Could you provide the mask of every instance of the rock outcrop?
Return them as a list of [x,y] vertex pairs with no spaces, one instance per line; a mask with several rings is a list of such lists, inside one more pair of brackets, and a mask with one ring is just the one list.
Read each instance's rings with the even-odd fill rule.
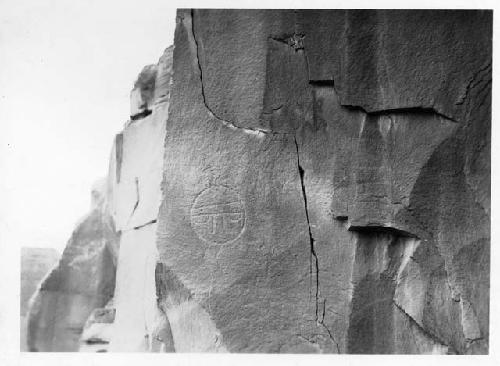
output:
[[112,217],[108,215],[105,209],[105,182],[99,181],[92,190],[92,205],[90,213],[78,224],[66,246],[59,263],[44,280],[37,291],[30,307],[28,319],[28,335],[27,339],[29,351],[78,351],[83,327],[92,311],[107,304],[114,295],[116,266],[116,255],[119,236],[116,232]]
[[131,115],[122,132],[117,135],[112,150],[107,178],[97,184],[92,193],[92,211],[78,226],[68,243],[58,266],[43,283],[31,308],[29,337],[30,351],[77,351],[91,352],[160,350],[164,348],[155,338],[157,325],[163,321],[156,303],[155,268],[157,260],[156,241],[156,221],[161,198],[161,185],[165,135],[172,70],[172,46],[165,50],[158,64],[145,67],[139,75],[131,95]]
[[[131,117],[113,144],[105,193],[96,197],[97,209],[77,228],[57,269],[44,282],[31,310],[31,350],[68,350],[103,351],[203,352],[488,354],[489,320],[491,81],[492,11],[320,10],[178,10],[174,46],[167,49],[157,65],[145,66],[131,92]],[[86,278],[85,292],[80,278]]]
[[[110,210],[115,220],[117,228],[121,233],[117,273],[117,284],[115,296],[116,318],[114,324],[114,335],[111,340],[110,351],[149,351],[152,346],[154,329],[160,316],[156,303],[155,276],[155,265],[157,261],[156,234],[158,209],[161,202],[161,181],[162,177],[165,133],[168,116],[168,105],[172,72],[172,57],[173,47],[168,47],[156,66],[143,69],[135,85],[135,93],[151,96],[147,103],[149,112],[141,115],[133,115],[116,141],[113,151],[122,151],[119,155],[113,153],[108,176],[108,190],[110,198]],[[131,99],[132,110],[134,105],[133,91]],[[156,70],[155,76],[149,74],[152,69]],[[141,82],[147,79],[148,83]]]
[[488,352],[491,64],[492,13],[488,11],[404,11],[182,10],[178,11],[173,68],[174,77],[165,144],[163,199],[158,221],[158,249],[160,256],[156,284],[161,307],[168,318],[176,351],[379,353],[484,353]]
[[21,351],[27,351],[26,335],[27,329],[27,314],[29,306],[29,301],[37,289],[43,279],[57,262],[59,255],[55,249],[51,248],[45,248],[23,247],[21,250],[21,282],[20,305],[21,326],[20,333],[21,337],[20,344]]

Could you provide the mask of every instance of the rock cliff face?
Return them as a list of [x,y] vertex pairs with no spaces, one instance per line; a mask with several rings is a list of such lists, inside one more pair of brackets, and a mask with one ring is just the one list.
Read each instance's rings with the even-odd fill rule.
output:
[[155,240],[157,214],[161,199],[161,185],[165,135],[172,70],[172,47],[166,49],[158,64],[145,67],[139,75],[131,94],[131,115],[122,132],[116,136],[112,150],[107,178],[97,183],[92,192],[92,210],[77,227],[67,245],[59,264],[42,284],[30,311],[28,341],[31,351],[79,351],[91,352],[124,351],[144,351],[156,349],[152,343],[154,327],[162,322],[156,303],[156,292],[154,278],[157,255]]
[[[161,185],[166,125],[168,114],[168,104],[172,71],[172,47],[166,49],[158,64],[144,69],[139,76],[131,95],[131,110],[139,111],[131,116],[131,120],[116,140],[114,150],[121,154],[114,154],[108,176],[109,194],[111,198],[111,208],[117,227],[121,234],[117,274],[117,285],[115,295],[116,317],[114,324],[114,335],[111,339],[110,351],[147,351],[152,347],[153,330],[160,314],[157,309],[154,277],[155,265],[157,261],[156,238],[156,224],[159,206],[161,202]],[[133,95],[146,95],[138,105]],[[150,71],[155,70],[154,76]]]
[[163,198],[158,221],[158,250],[161,258],[156,271],[160,306],[167,315],[176,351],[379,353],[486,353],[488,349],[491,48],[492,13],[487,11],[361,11],[179,10],[177,20],[173,69],[174,77],[165,144]]
[[[145,66],[131,91],[131,117],[113,145],[105,191],[96,210],[76,230],[56,271],[43,284],[31,312],[31,350],[77,349],[91,351],[331,353],[399,353],[482,354],[488,352],[489,322],[491,66],[492,12],[486,11],[247,10],[178,10],[174,47],[167,49],[157,65]],[[85,248],[84,268],[70,266]],[[97,285],[80,287],[82,276]]]

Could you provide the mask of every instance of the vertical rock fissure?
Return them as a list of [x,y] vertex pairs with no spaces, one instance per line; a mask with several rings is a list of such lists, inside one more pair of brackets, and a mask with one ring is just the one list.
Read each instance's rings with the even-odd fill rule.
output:
[[127,224],[128,226],[128,224],[132,218],[138,207],[140,202],[139,184],[139,180],[138,177],[135,177],[136,195],[136,201],[133,208],[128,220]]
[[319,313],[319,301],[320,293],[319,270],[319,262],[315,247],[315,240],[313,236],[310,222],[306,191],[304,179],[305,172],[300,163],[300,156],[298,144],[296,137],[294,135],[294,141],[296,149],[297,159],[297,165],[301,186],[305,212],[308,229],[310,248],[310,275],[313,276],[313,264],[314,262],[315,288],[315,320],[317,324],[322,326],[328,334],[330,339],[335,345],[338,353],[340,353],[340,349],[338,344],[329,328],[324,323],[324,313],[325,309],[323,309],[323,315],[320,320]]
[[241,130],[247,133],[254,134],[277,134],[271,131],[263,129],[246,127],[241,127],[230,121],[224,119],[218,116],[209,106],[207,102],[204,85],[203,76],[203,72],[199,56],[199,44],[196,36],[194,22],[194,9],[191,9],[191,28],[192,38],[194,42],[196,50],[196,54],[195,55],[198,68],[201,87],[201,91],[202,99],[204,105],[210,116],[216,119],[226,126],[232,129],[236,129]]
[[318,313],[319,309],[318,305],[319,289],[319,279],[318,270],[319,272],[318,259],[315,251],[314,240],[310,224],[306,193],[304,181],[304,170],[300,164],[300,160],[298,144],[296,139],[294,136],[294,141],[296,149],[297,157],[297,164],[301,186],[302,194],[303,199],[306,218],[308,227],[308,231],[310,247],[310,253],[311,257],[310,262],[310,275],[313,276],[313,261],[315,268],[314,272],[316,277],[315,290],[315,319],[317,322],[319,318]]

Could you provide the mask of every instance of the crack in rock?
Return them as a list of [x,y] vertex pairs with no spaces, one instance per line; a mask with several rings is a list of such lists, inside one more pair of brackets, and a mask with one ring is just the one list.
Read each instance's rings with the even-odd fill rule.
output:
[[220,122],[225,126],[233,130],[240,130],[248,134],[257,136],[262,137],[268,134],[280,134],[269,130],[257,128],[241,127],[230,121],[224,119],[218,116],[209,106],[207,102],[204,86],[203,76],[203,72],[199,56],[199,46],[198,41],[196,37],[194,26],[194,9],[191,9],[191,31],[193,40],[195,44],[196,50],[196,59],[199,71],[200,78],[202,99],[205,107],[210,116],[216,119]]
[[[361,106],[342,103],[340,96],[336,89],[334,80],[318,80],[312,79],[308,75],[309,83],[310,85],[318,87],[329,87],[334,89],[335,93],[339,98],[339,104],[341,108],[343,108],[354,111],[360,111],[369,116],[387,116],[390,118],[389,114],[423,114],[427,115],[434,114],[438,116],[443,119],[453,122],[457,123],[460,122],[446,115],[439,112],[431,107],[426,107],[420,106],[385,109],[370,111],[367,110]],[[307,60],[307,53],[305,48],[304,52],[306,56],[306,62]],[[309,66],[308,68],[308,74],[309,72]]]
[[491,71],[491,62],[488,62],[486,65],[481,68],[476,72],[473,75],[470,79],[463,93],[459,98],[455,105],[462,105],[465,101],[467,97],[473,89],[479,85],[484,79],[484,74],[488,75]]
[[132,218],[138,207],[140,202],[140,198],[139,181],[138,177],[135,177],[136,196],[136,201],[133,208],[131,213],[127,221],[127,225],[126,225],[127,227],[132,219]]
[[451,346],[447,344],[435,335],[431,333],[427,330],[421,325],[409,314],[395,301],[393,300],[392,302],[395,307],[404,315],[408,318],[410,322],[416,326],[421,332],[433,341],[438,344],[444,347],[448,347],[448,352],[452,351],[455,355],[459,353]]
[[310,257],[310,274],[312,279],[313,271],[313,262],[315,267],[314,271],[316,280],[315,287],[315,320],[317,324],[322,326],[328,334],[330,339],[335,345],[338,353],[340,353],[340,348],[331,331],[324,322],[324,317],[326,302],[326,298],[323,302],[323,313],[320,320],[319,311],[320,285],[319,280],[319,262],[315,247],[315,240],[313,236],[310,222],[306,191],[304,180],[305,170],[301,167],[299,149],[296,137],[294,137],[294,141],[296,149],[297,159],[297,165],[300,179],[305,212],[308,229],[311,256]]
[[151,220],[143,224],[133,227],[133,230],[137,230],[149,225],[153,224],[157,222],[157,219],[152,219],[154,220]]

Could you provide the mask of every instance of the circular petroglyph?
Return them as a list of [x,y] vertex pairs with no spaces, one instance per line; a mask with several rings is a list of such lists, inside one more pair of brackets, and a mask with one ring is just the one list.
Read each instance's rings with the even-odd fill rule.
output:
[[244,229],[246,216],[244,205],[236,191],[224,186],[216,186],[205,189],[197,196],[192,205],[190,215],[192,228],[202,240],[208,243],[215,244],[224,244],[233,241],[239,237]]

